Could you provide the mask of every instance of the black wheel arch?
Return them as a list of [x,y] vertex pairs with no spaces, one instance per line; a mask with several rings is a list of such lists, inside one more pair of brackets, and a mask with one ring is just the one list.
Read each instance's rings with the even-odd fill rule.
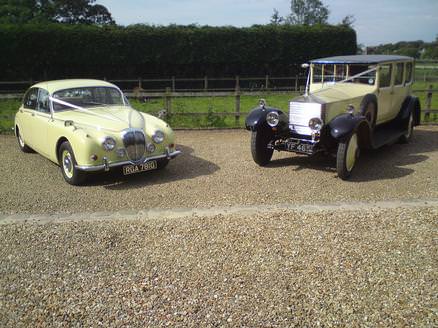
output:
[[363,115],[365,111],[368,104],[370,103],[374,103],[375,105],[375,111],[374,122],[372,122],[372,126],[376,124],[378,109],[378,100],[376,95],[374,94],[366,94],[363,98],[360,104],[360,115]]
[[245,121],[245,126],[247,130],[252,131],[259,131],[268,129],[272,131],[272,127],[268,125],[266,121],[266,117],[268,113],[273,112],[277,112],[279,116],[279,123],[276,128],[277,128],[277,134],[281,134],[288,131],[288,127],[289,123],[288,115],[281,110],[276,108],[267,107],[261,108],[263,107],[259,107],[252,110],[248,115]]
[[419,100],[418,97],[410,95],[406,97],[403,103],[399,113],[398,118],[401,120],[407,120],[409,117],[412,112],[414,116],[414,125],[417,126],[421,123],[421,105]]
[[344,142],[355,132],[357,132],[358,138],[359,147],[363,148],[367,148],[371,146],[371,127],[369,123],[364,116],[356,116],[349,113],[345,113],[337,116],[329,123],[329,127],[330,135],[337,143]]

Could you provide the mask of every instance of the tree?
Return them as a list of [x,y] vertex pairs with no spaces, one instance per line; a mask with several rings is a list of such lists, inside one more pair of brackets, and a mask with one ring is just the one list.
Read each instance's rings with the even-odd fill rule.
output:
[[340,24],[341,25],[343,26],[352,28],[354,23],[355,23],[356,19],[355,19],[354,15],[346,15],[342,20]]
[[274,11],[272,16],[271,17],[270,23],[274,25],[279,25],[283,23],[284,21],[284,19],[281,15],[280,17],[279,11],[275,8],[274,7]]
[[292,24],[303,25],[327,24],[328,20],[329,12],[328,7],[324,6],[321,0],[291,0],[291,13],[286,19],[286,23]]
[[101,25],[110,24],[114,24],[112,17],[107,8],[101,5],[94,4],[95,0],[52,0],[55,8],[55,13],[54,18],[57,22],[73,24],[96,24]]
[[106,7],[98,4],[94,4],[96,0],[0,0],[0,23],[20,24],[36,22],[56,22],[74,24],[92,24],[103,25],[115,23]]
[[35,19],[39,11],[38,4],[35,0],[0,0],[0,23],[4,23],[19,24],[31,21]]

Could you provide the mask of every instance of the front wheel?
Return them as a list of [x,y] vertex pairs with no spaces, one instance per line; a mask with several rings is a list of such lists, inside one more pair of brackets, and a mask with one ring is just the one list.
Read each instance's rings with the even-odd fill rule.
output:
[[18,128],[17,127],[16,134],[16,135],[19,147],[22,152],[27,153],[31,153],[34,151],[28,146],[27,146],[22,137]]
[[357,160],[359,152],[357,133],[353,133],[350,138],[343,142],[339,143],[338,147],[337,156],[337,172],[339,177],[343,180],[347,180],[350,176],[353,170]]
[[263,166],[267,165],[270,161],[273,153],[273,149],[268,149],[268,145],[271,140],[271,136],[267,133],[263,133],[263,131],[253,131],[251,137],[251,151],[253,159],[258,165]]
[[59,159],[59,163],[61,167],[61,171],[66,182],[72,185],[80,185],[84,182],[86,177],[85,172],[81,171],[76,168],[77,163],[71,146],[69,142],[65,140],[61,145],[59,149],[58,157]]

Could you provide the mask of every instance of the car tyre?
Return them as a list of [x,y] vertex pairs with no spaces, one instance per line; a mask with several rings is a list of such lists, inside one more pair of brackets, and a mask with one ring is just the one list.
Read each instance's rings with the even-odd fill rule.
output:
[[69,142],[65,141],[60,145],[58,154],[59,162],[63,176],[66,182],[72,185],[79,185],[83,184],[86,178],[86,173],[76,168],[77,163],[71,146]]
[[273,153],[273,149],[268,149],[268,145],[271,140],[270,134],[263,133],[263,131],[253,131],[251,137],[251,151],[253,159],[259,166],[266,166],[270,162]]
[[411,112],[409,116],[408,124],[407,128],[406,133],[401,136],[398,142],[404,144],[409,143],[412,138],[414,129],[414,125],[415,125],[413,113]]
[[16,134],[16,135],[19,147],[22,152],[27,153],[31,153],[34,151],[28,146],[27,146],[22,137],[18,128],[17,127]]
[[345,141],[339,143],[337,153],[337,173],[339,177],[343,180],[347,180],[350,176],[355,166],[359,153],[357,133],[355,132]]

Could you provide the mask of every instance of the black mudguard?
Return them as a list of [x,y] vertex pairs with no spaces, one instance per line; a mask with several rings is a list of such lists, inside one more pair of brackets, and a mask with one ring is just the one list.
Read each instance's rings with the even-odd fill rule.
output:
[[289,123],[287,114],[280,110],[275,108],[265,107],[266,108],[258,107],[250,112],[246,119],[245,124],[246,129],[252,131],[256,131],[262,129],[270,128],[266,121],[266,116],[269,112],[276,111],[279,115],[279,123],[277,127],[278,133],[287,132]]
[[419,125],[420,124],[421,116],[421,107],[420,102],[418,98],[414,96],[408,96],[403,103],[400,111],[398,117],[399,120],[404,121],[408,119],[411,112],[414,114],[414,122],[415,126]]
[[336,117],[329,123],[330,133],[333,138],[338,141],[343,141],[347,139],[352,133],[360,128],[362,129],[365,124],[369,129],[369,124],[365,117],[361,115],[357,116],[347,113],[340,115]]

